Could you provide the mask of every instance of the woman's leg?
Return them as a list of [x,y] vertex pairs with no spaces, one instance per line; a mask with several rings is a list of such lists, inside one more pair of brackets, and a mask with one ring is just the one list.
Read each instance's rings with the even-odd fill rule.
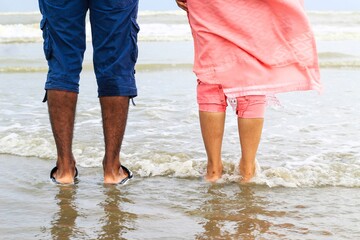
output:
[[238,128],[240,141],[241,151],[241,157],[239,169],[242,177],[242,182],[247,182],[254,176],[255,172],[255,160],[258,148],[260,142],[264,119],[262,118],[238,118]]
[[251,180],[255,173],[255,160],[261,137],[263,127],[266,98],[265,96],[247,96],[243,97],[237,98],[238,128],[240,141],[241,151],[241,156],[239,168],[242,178],[241,182],[247,182]]
[[221,156],[222,142],[224,130],[225,118],[225,112],[211,112],[199,111],[201,129],[208,160],[206,179],[208,181],[213,182],[221,178],[223,168]]
[[204,83],[198,80],[197,91],[197,101],[199,105],[199,112],[200,122],[203,140],[208,158],[207,171],[205,178],[208,181],[213,182],[221,178],[223,169],[221,154],[225,120],[227,103],[226,102],[226,98],[221,85],[217,84],[210,84]]

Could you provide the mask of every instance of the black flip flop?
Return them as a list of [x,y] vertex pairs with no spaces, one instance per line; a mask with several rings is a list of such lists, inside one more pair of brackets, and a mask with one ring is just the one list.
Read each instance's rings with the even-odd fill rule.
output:
[[[58,169],[56,166],[51,170],[50,174],[50,178],[52,182],[58,184],[63,184],[59,182],[58,182],[53,175]],[[78,175],[78,171],[76,167],[75,168],[75,173],[74,180],[76,179]]]
[[133,178],[133,174],[129,169],[124,166],[121,165],[121,168],[124,169],[122,170],[126,172],[128,176],[120,181],[118,184],[121,185],[125,185],[129,180]]

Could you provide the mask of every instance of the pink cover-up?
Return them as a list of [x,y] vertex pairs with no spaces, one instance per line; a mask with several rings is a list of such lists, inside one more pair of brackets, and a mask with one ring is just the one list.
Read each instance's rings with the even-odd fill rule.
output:
[[276,93],[301,90],[314,90],[321,91],[320,77],[315,39],[304,9],[303,0],[211,0],[207,1],[199,0],[187,0],[188,16],[194,40],[195,57],[194,66],[194,71],[200,81],[212,84],[221,84],[227,97],[232,98],[250,95],[272,95]]

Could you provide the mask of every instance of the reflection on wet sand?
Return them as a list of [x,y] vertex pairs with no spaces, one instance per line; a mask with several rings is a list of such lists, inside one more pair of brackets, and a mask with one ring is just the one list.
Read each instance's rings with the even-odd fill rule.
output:
[[204,205],[200,207],[198,214],[206,221],[202,223],[204,232],[197,235],[195,239],[257,239],[265,237],[265,239],[278,238],[280,237],[278,233],[272,231],[273,224],[268,219],[272,217],[277,217],[285,215],[285,212],[275,211],[268,211],[266,207],[268,203],[262,198],[256,195],[251,186],[242,186],[237,184],[228,187],[217,185],[210,186],[205,197],[207,199]]
[[[58,240],[63,240],[76,239],[81,236],[81,239],[106,239],[111,240],[126,239],[123,235],[132,230],[134,230],[134,222],[137,217],[136,215],[123,210],[127,204],[132,204],[128,198],[124,197],[125,193],[120,191],[116,186],[105,186],[99,189],[101,194],[98,199],[104,199],[97,204],[103,211],[102,215],[98,210],[100,209],[92,209],[100,214],[96,217],[100,223],[95,225],[100,227],[93,228],[92,222],[86,218],[80,213],[79,215],[79,208],[77,205],[77,200],[79,200],[83,197],[89,197],[77,193],[77,185],[62,186],[58,185],[59,191],[56,195],[55,198],[57,202],[58,210],[53,216],[51,223],[51,239]],[[93,194],[97,195],[95,191]],[[86,226],[84,230],[83,226]]]
[[78,212],[76,204],[75,205],[77,185],[68,185],[60,186],[59,184],[59,191],[55,198],[57,200],[57,204],[59,208],[58,212],[54,214],[53,219],[51,223],[51,231],[52,239],[59,240],[67,240],[71,238],[74,234],[76,230],[76,220],[78,216]]
[[106,195],[106,199],[100,203],[104,210],[105,216],[100,219],[100,222],[102,226],[102,230],[98,238],[99,239],[105,239],[112,240],[125,239],[122,235],[129,231],[134,230],[134,222],[136,218],[135,214],[124,211],[122,205],[125,203],[131,203],[131,201],[124,196],[126,195],[121,193],[117,186],[110,185],[104,187],[104,194]]

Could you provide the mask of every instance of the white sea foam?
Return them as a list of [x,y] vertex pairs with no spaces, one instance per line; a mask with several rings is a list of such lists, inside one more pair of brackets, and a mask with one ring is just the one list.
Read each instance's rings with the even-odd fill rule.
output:
[[[260,159],[261,170],[254,179],[253,182],[260,185],[266,185],[270,187],[316,187],[327,186],[360,187],[360,165],[357,160],[358,154],[344,151],[343,155],[337,152],[319,154],[303,161],[295,163],[292,161],[283,161],[281,166],[272,166],[268,165]],[[194,158],[191,153],[176,153],[157,151],[147,152],[146,148],[141,153],[129,154],[135,150],[128,146],[122,155],[123,163],[134,171],[136,175],[143,177],[159,176],[180,177],[202,177],[206,168],[206,163],[205,159]],[[34,156],[46,159],[56,159],[56,150],[50,134],[45,132],[40,132],[46,136],[44,137],[37,133],[31,134],[11,133],[0,138],[0,153],[24,156]],[[78,165],[84,167],[100,167],[104,150],[101,143],[97,146],[90,146],[86,144],[74,143],[74,154],[77,160]],[[237,182],[240,178],[237,170],[237,162],[229,161],[224,160],[224,175],[220,182]],[[342,155],[342,159],[336,159],[336,155]],[[3,130],[0,134],[4,135]]]
[[139,34],[139,40],[142,41],[188,41],[192,40],[190,27],[186,24],[157,24],[159,23],[148,24],[144,23],[141,27],[142,29],[140,33]]
[[[189,41],[192,39],[190,29],[188,24],[166,24],[154,23],[152,24],[145,24],[141,25],[141,30],[138,36],[138,41]],[[36,24],[13,24],[9,25],[0,25],[0,43],[18,43],[39,42],[43,42],[41,30]],[[90,26],[88,26],[86,35],[87,37],[87,42],[91,42],[91,35]]]
[[[191,34],[186,15],[183,11],[168,11],[162,12],[147,11],[139,13],[139,22],[141,29],[139,36],[139,41],[176,41],[191,40]],[[360,35],[359,12],[310,12],[309,15],[311,19],[317,40],[360,40]],[[0,13],[0,43],[25,42],[42,42],[42,36],[39,28],[39,22],[41,18],[40,13]],[[89,25],[87,28],[87,40],[91,41]]]
[[38,26],[39,25],[33,24],[11,24],[7,25],[0,25],[0,43],[13,43],[34,42],[38,42],[42,41],[42,38],[41,31]]

